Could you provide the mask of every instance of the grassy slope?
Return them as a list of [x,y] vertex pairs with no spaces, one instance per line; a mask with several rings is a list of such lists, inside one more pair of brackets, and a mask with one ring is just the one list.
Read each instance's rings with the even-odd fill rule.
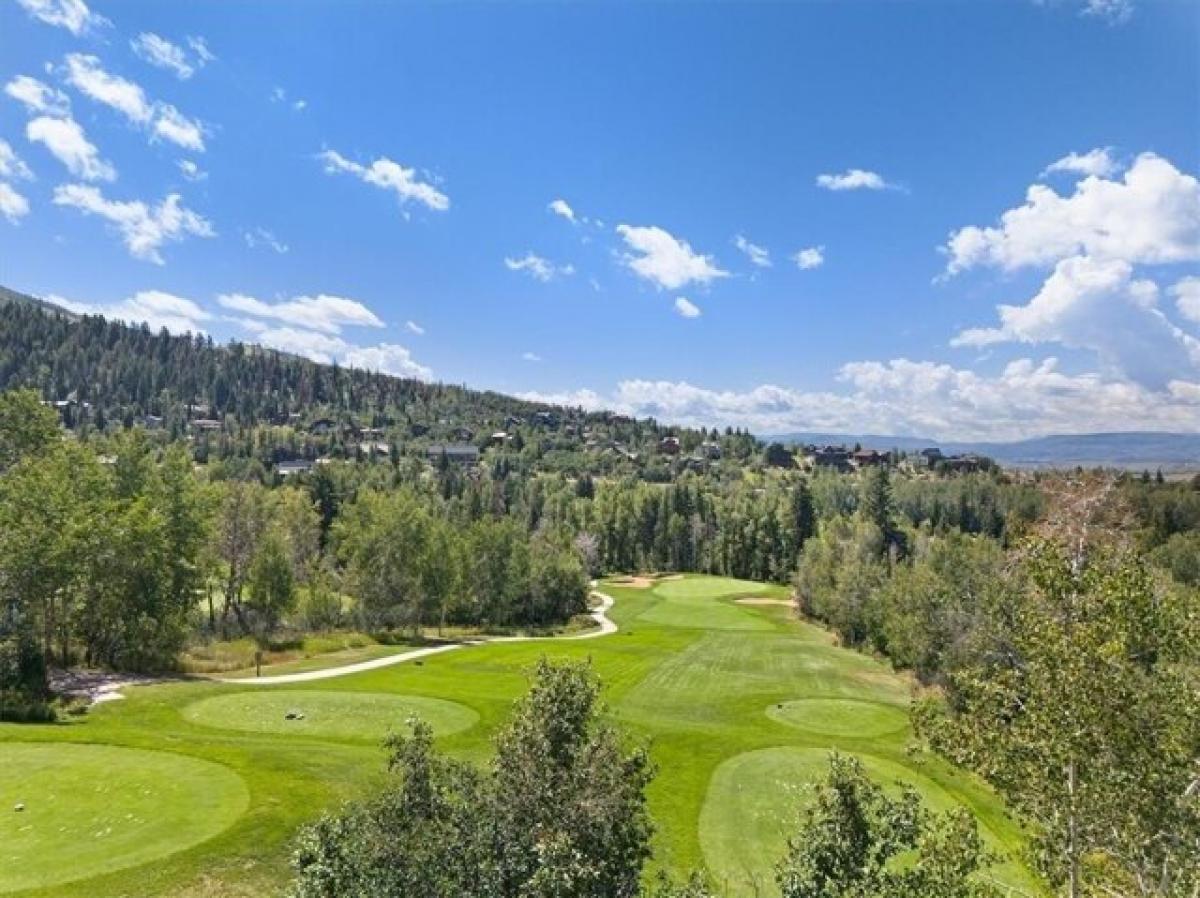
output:
[[[732,895],[747,894],[747,872],[765,880],[778,855],[782,830],[762,823],[794,812],[793,784],[821,769],[824,753],[832,746],[870,756],[870,764],[888,777],[903,773],[938,801],[960,801],[972,807],[999,846],[1016,849],[1020,837],[995,800],[980,785],[932,760],[915,770],[904,749],[908,734],[891,726],[898,717],[863,700],[902,710],[908,686],[875,660],[834,647],[825,631],[791,620],[786,607],[736,605],[736,597],[783,595],[779,588],[711,578],[660,581],[653,589],[608,588],[618,601],[611,615],[622,627],[616,635],[582,642],[514,643],[468,648],[410,664],[305,685],[304,693],[338,697],[371,692],[440,698],[463,705],[479,716],[478,724],[440,737],[440,745],[460,756],[481,760],[490,753],[488,740],[526,685],[526,670],[538,656],[591,658],[604,683],[610,714],[636,737],[648,740],[660,771],[648,794],[657,826],[655,863],[678,873],[707,864],[728,884]],[[215,729],[221,715],[202,714],[205,726],[189,721],[183,709],[199,700],[246,693],[236,687],[199,682],[135,689],[128,700],[96,709],[83,723],[54,727],[0,725],[0,756],[6,739],[82,740],[171,749],[228,764],[243,776],[251,793],[250,810],[236,824],[208,842],[154,863],[41,893],[67,896],[271,894],[285,877],[286,846],[296,826],[339,799],[362,791],[381,774],[382,750],[369,735],[378,732],[379,721],[366,712],[358,729],[320,736]],[[812,715],[787,702],[810,698],[854,699],[843,705],[815,706]],[[871,735],[855,738],[855,714],[861,710]],[[242,714],[229,721],[244,726],[251,719]],[[277,690],[258,686],[256,695]]]

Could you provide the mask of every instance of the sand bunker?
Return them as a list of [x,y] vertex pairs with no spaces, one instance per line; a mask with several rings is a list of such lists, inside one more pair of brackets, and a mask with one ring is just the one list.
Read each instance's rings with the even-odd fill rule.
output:
[[755,606],[780,606],[791,607],[793,604],[792,600],[788,599],[761,597],[747,597],[734,600],[736,604]]

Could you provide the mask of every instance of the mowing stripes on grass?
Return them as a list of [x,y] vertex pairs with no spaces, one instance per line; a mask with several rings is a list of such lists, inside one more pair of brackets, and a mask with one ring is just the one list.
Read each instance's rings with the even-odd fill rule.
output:
[[860,738],[868,738],[903,731],[908,725],[907,714],[903,709],[875,702],[850,699],[826,699],[814,698],[794,700],[769,706],[766,711],[768,717],[782,724],[820,735]]
[[[810,785],[823,781],[828,771],[828,750],[815,748],[775,747],[740,754],[722,763],[713,774],[700,816],[699,833],[705,860],[718,885],[727,888],[730,894],[779,895],[773,879],[774,866],[785,854],[788,836],[796,831],[800,810],[811,797]],[[895,789],[897,781],[916,789],[929,808],[941,812],[959,806],[959,802],[945,789],[927,777],[897,762],[869,755],[858,755],[869,774],[886,788]],[[1022,870],[1008,862],[992,871],[1003,884],[1037,893]],[[981,824],[981,835],[998,854],[1001,850],[1000,842]]]
[[480,719],[475,711],[456,702],[433,698],[379,693],[278,689],[271,689],[218,694],[185,706],[182,713],[191,722],[214,728],[274,734],[379,741],[391,732],[407,732],[407,719],[415,715],[428,723],[439,736],[467,730]]
[[762,592],[770,588],[762,584],[728,578],[706,578],[688,577],[683,579],[663,581],[653,587],[653,595],[659,600],[640,615],[640,620],[672,627],[694,628],[707,630],[770,631],[775,629],[775,624],[749,607],[736,605],[731,599]]
[[248,806],[250,796],[241,776],[223,765],[174,753],[91,744],[5,742],[0,751],[0,893],[60,885],[156,860],[203,842],[232,825]]

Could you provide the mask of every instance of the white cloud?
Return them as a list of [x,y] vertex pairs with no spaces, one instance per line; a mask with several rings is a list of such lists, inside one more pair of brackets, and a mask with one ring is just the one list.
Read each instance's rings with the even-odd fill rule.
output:
[[324,164],[324,169],[327,174],[349,173],[367,183],[385,190],[395,191],[402,209],[410,202],[415,202],[435,211],[446,211],[450,205],[450,199],[433,185],[418,178],[415,169],[405,167],[385,157],[378,158],[367,167],[345,158],[335,151],[327,149],[317,156]]
[[1158,287],[1151,281],[1132,278],[1132,266],[1121,260],[1100,261],[1089,257],[1072,257],[1059,262],[1037,295],[1024,306],[1000,305],[1001,327],[966,330],[952,341],[957,345],[981,346],[999,342],[1058,343],[1068,347],[1093,350],[1112,375],[1127,378],[1152,389],[1163,389],[1173,380],[1183,376],[1200,376],[1200,343],[1170,323],[1157,306]]
[[10,185],[6,182],[0,181],[0,214],[11,223],[15,224],[21,218],[29,213],[29,204],[26,198],[19,193]]
[[1136,266],[1200,261],[1200,183],[1157,155],[1142,154],[1119,181],[1090,174],[1066,197],[1040,184],[1029,188],[1026,205],[1004,212],[997,227],[967,227],[953,234],[947,247],[949,275],[977,266],[992,266],[1006,270],[1053,266],[1040,290],[1025,305],[1000,305],[998,326],[966,329],[953,340],[954,345],[979,346],[1005,342],[1053,343],[1094,352],[1109,376],[1125,378],[1151,390],[1165,390],[1173,380],[1200,374],[1200,341],[1173,324],[1158,306],[1159,288],[1154,281],[1137,275]]
[[522,354],[521,359],[527,362],[537,363],[542,361],[542,357],[535,353],[526,351]]
[[425,328],[411,320],[405,321],[405,329],[415,335],[421,336],[426,333]]
[[558,266],[546,259],[528,251],[525,256],[518,258],[505,257],[504,263],[508,270],[516,272],[524,272],[544,283],[548,282],[560,276],[569,276],[575,273],[574,267],[570,264]]
[[1030,266],[1050,265],[1071,255],[1086,254],[1102,259],[1122,259],[1136,265],[1200,260],[1200,185],[1195,177],[1182,173],[1166,159],[1147,152],[1139,156],[1119,181],[1090,176],[1077,184],[1073,195],[1061,196],[1048,186],[1037,184],[1028,187],[1025,204],[1002,213],[998,227],[969,226],[952,233],[944,250],[949,257],[947,273],[952,275],[982,264],[1012,270]]
[[654,418],[672,424],[745,427],[761,435],[803,431],[918,435],[936,439],[1008,440],[1053,433],[1075,433],[1138,429],[1194,432],[1200,411],[1200,383],[1175,380],[1165,393],[1154,393],[1124,381],[1107,380],[1095,374],[1065,374],[1052,357],[1039,362],[1028,359],[1015,360],[993,377],[936,363],[903,359],[849,363],[838,371],[843,389],[810,393],[767,383],[745,391],[715,390],[684,382],[625,380],[607,395],[590,389],[567,392],[522,394],[522,398]]
[[1112,156],[1109,148],[1097,148],[1083,154],[1072,152],[1047,166],[1042,173],[1043,177],[1056,173],[1070,173],[1088,176],[1109,177],[1120,170],[1120,166]]
[[111,163],[101,158],[97,147],[88,140],[81,127],[73,118],[42,116],[27,122],[26,137],[31,142],[43,144],[49,152],[63,164],[73,176],[90,181],[114,181],[117,172]]
[[674,310],[681,316],[687,319],[699,318],[702,314],[700,308],[684,297],[677,297],[674,302]]
[[1171,295],[1175,297],[1177,309],[1182,316],[1192,322],[1200,325],[1200,277],[1190,276],[1181,279],[1170,290]]
[[819,267],[823,265],[825,261],[824,250],[824,245],[802,248],[790,257],[800,270],[811,270]]
[[714,258],[694,252],[687,242],[676,238],[664,229],[654,226],[634,226],[619,224],[616,230],[633,252],[622,255],[622,262],[641,277],[655,284],[661,289],[675,290],[694,282],[704,284],[715,279],[728,276],[728,272],[719,268]]
[[575,213],[571,207],[564,199],[558,198],[548,204],[548,210],[557,215],[573,223],[577,221]]
[[268,248],[281,255],[289,252],[289,247],[275,236],[273,232],[261,227],[257,227],[250,230],[243,230],[243,238],[249,248],[254,249],[261,246]]
[[212,320],[213,316],[192,300],[159,290],[145,290],[115,304],[97,304],[74,301],[55,295],[42,297],[48,301],[78,314],[101,315],[111,320],[119,320],[135,325],[145,323],[155,330],[165,328],[173,333],[204,333],[203,323]]
[[[153,32],[143,32],[129,42],[135,54],[153,66],[171,71],[181,80],[190,79],[195,73],[197,66],[184,48]],[[197,65],[203,65],[205,61],[201,60]]]
[[95,56],[73,52],[66,57],[65,80],[86,96],[119,112],[132,123],[149,130],[152,135],[196,152],[204,152],[203,127],[199,122],[184,115],[171,104],[150,101],[141,86],[127,79],[107,72]]
[[93,29],[109,24],[107,19],[91,11],[83,0],[17,0],[18,4],[24,8],[31,16],[49,25],[64,28],[74,35],[79,36]]
[[69,98],[62,92],[33,77],[22,75],[13,78],[4,88],[7,95],[25,105],[29,114],[42,113],[57,116],[66,116],[71,108]]
[[307,108],[308,102],[303,99],[296,99],[289,102],[286,90],[277,86],[272,91],[270,95],[271,102],[276,103],[284,103],[290,106],[294,111],[299,112]]
[[340,333],[343,327],[385,327],[384,322],[370,309],[356,300],[322,294],[315,296],[298,296],[285,301],[270,303],[242,294],[223,294],[218,297],[218,303],[225,308],[244,313],[257,318],[274,319],[309,330],[330,334]]
[[196,182],[205,180],[208,176],[207,172],[200,169],[196,162],[186,159],[181,159],[177,161],[177,165],[181,173],[187,180]]
[[882,190],[894,187],[876,172],[862,169],[852,168],[840,174],[821,174],[817,176],[816,181],[817,186],[833,191],[843,191],[864,189],[869,190]]
[[751,263],[758,267],[771,267],[771,262],[768,250],[751,242],[741,234],[735,236],[733,243],[738,250],[745,254]]
[[415,361],[409,349],[397,344],[383,343],[365,346],[350,343],[340,337],[299,328],[282,327],[256,330],[253,340],[263,345],[305,357],[322,364],[337,363],[341,365],[397,376],[428,380],[432,378],[432,369]]
[[0,177],[12,178],[24,180],[33,180],[33,173],[26,164],[16,153],[7,141],[0,139]]
[[1132,0],[1085,0],[1082,15],[1091,16],[1105,20],[1110,24],[1117,25],[1124,24],[1130,20],[1134,12],[1135,6]]
[[106,199],[96,187],[78,184],[60,185],[55,189],[53,201],[56,205],[72,207],[104,219],[117,229],[130,253],[134,257],[162,265],[163,260],[159,250],[165,243],[182,241],[186,236],[212,237],[216,234],[208,221],[193,211],[183,206],[181,195],[173,193],[168,195],[156,206],[152,207],[141,201],[114,201]]
[[188,45],[201,65],[206,65],[216,60],[217,57],[212,52],[208,46],[206,40],[200,36],[188,36],[187,41]]

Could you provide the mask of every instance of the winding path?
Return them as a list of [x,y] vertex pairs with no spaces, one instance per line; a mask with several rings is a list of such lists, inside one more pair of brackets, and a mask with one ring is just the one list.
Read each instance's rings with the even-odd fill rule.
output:
[[607,616],[615,600],[608,594],[593,589],[592,595],[601,599],[601,605],[588,615],[597,623],[598,628],[574,635],[544,637],[530,636],[515,636],[483,638],[445,645],[417,649],[381,658],[324,669],[290,674],[245,678],[213,678],[219,682],[240,685],[276,685],[309,682],[338,677],[391,666],[471,646],[500,642],[555,641],[590,639],[617,632],[617,625]]

